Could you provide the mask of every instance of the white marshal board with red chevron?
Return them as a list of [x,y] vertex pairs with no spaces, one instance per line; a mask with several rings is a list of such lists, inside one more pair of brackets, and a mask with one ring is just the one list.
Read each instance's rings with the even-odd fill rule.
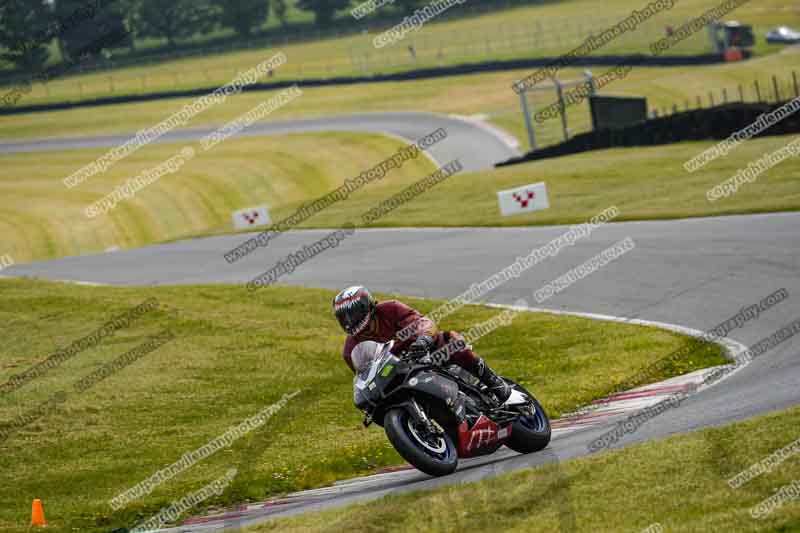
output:
[[507,216],[541,210],[549,208],[549,202],[545,182],[534,183],[513,189],[496,192],[501,213],[503,216]]
[[269,225],[271,222],[269,215],[267,205],[260,205],[262,206],[251,207],[238,210],[232,214],[233,224],[236,229],[244,229],[252,227]]

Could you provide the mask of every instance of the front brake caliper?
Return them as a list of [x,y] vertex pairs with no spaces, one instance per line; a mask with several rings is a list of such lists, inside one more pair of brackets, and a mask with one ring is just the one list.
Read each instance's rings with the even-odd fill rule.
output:
[[432,434],[436,434],[436,430],[435,421],[432,422],[427,416],[423,409],[419,405],[412,397],[411,404],[416,411],[416,415],[414,418],[422,422],[424,429],[428,432]]
[[431,425],[434,430],[434,433],[438,434],[442,434],[445,432],[444,430],[436,420],[431,419],[430,421]]

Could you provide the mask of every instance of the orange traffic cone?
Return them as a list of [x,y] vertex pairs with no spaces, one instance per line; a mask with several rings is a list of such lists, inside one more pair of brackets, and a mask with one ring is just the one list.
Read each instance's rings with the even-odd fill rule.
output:
[[32,505],[32,511],[31,526],[39,526],[43,527],[46,526],[46,523],[42,503],[40,499],[34,499]]

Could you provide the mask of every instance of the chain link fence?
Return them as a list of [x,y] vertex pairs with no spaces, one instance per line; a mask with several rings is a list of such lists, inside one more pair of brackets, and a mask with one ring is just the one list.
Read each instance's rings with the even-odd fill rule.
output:
[[[520,109],[516,111],[503,111],[502,116],[514,114],[522,119],[527,134],[529,149],[534,150],[560,143],[576,135],[593,130],[589,99],[589,95],[601,94],[602,90],[597,88],[596,78],[587,69],[583,79],[563,80],[553,79],[520,92]],[[681,101],[648,101],[648,117],[654,118],[691,110],[741,102],[752,103],[776,104],[800,97],[800,77],[796,71],[792,71],[754,80],[722,87],[711,88],[703,94],[697,94],[692,98],[685,98]],[[565,102],[563,96],[566,91],[585,85],[587,97],[576,103]],[[544,118],[537,112],[550,107],[558,108],[558,113]]]
[[[312,79],[383,74],[466,63],[478,63],[496,60],[557,57],[619,22],[621,17],[606,17],[549,19],[547,25],[535,20],[490,26],[475,20],[475,28],[468,31],[442,29],[433,23],[413,32],[396,44],[377,49],[372,44],[373,35],[390,28],[380,28],[371,33],[339,38],[333,33],[328,40],[294,46],[287,40],[251,41],[244,50],[225,61],[214,55],[228,51],[221,47],[144,58],[122,63],[112,58],[77,65],[68,76],[45,83],[36,83],[25,99],[28,103],[84,99],[219,86],[237,75],[240,70],[248,68],[262,56],[277,49],[285,51],[290,59],[288,64],[274,72],[273,78],[262,81]],[[595,55],[647,53],[647,44],[664,35],[669,26],[678,27],[683,21],[648,20],[633,32],[627,32],[597,51]],[[681,44],[678,52],[690,54],[708,51],[707,36],[697,35]]]

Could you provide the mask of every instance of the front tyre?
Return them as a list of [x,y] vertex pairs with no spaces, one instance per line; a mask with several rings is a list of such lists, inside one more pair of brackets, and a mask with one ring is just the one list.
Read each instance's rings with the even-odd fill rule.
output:
[[513,423],[511,434],[505,445],[514,451],[524,454],[537,452],[545,448],[551,440],[551,428],[549,418],[542,407],[533,395],[519,385],[512,383],[513,387],[527,396],[530,400],[530,414],[523,414]]
[[442,476],[450,474],[456,470],[458,462],[457,450],[451,438],[446,433],[435,435],[427,435],[417,427],[412,416],[403,408],[394,408],[387,412],[384,419],[384,428],[388,438],[394,447],[403,458],[419,470],[432,476]]

